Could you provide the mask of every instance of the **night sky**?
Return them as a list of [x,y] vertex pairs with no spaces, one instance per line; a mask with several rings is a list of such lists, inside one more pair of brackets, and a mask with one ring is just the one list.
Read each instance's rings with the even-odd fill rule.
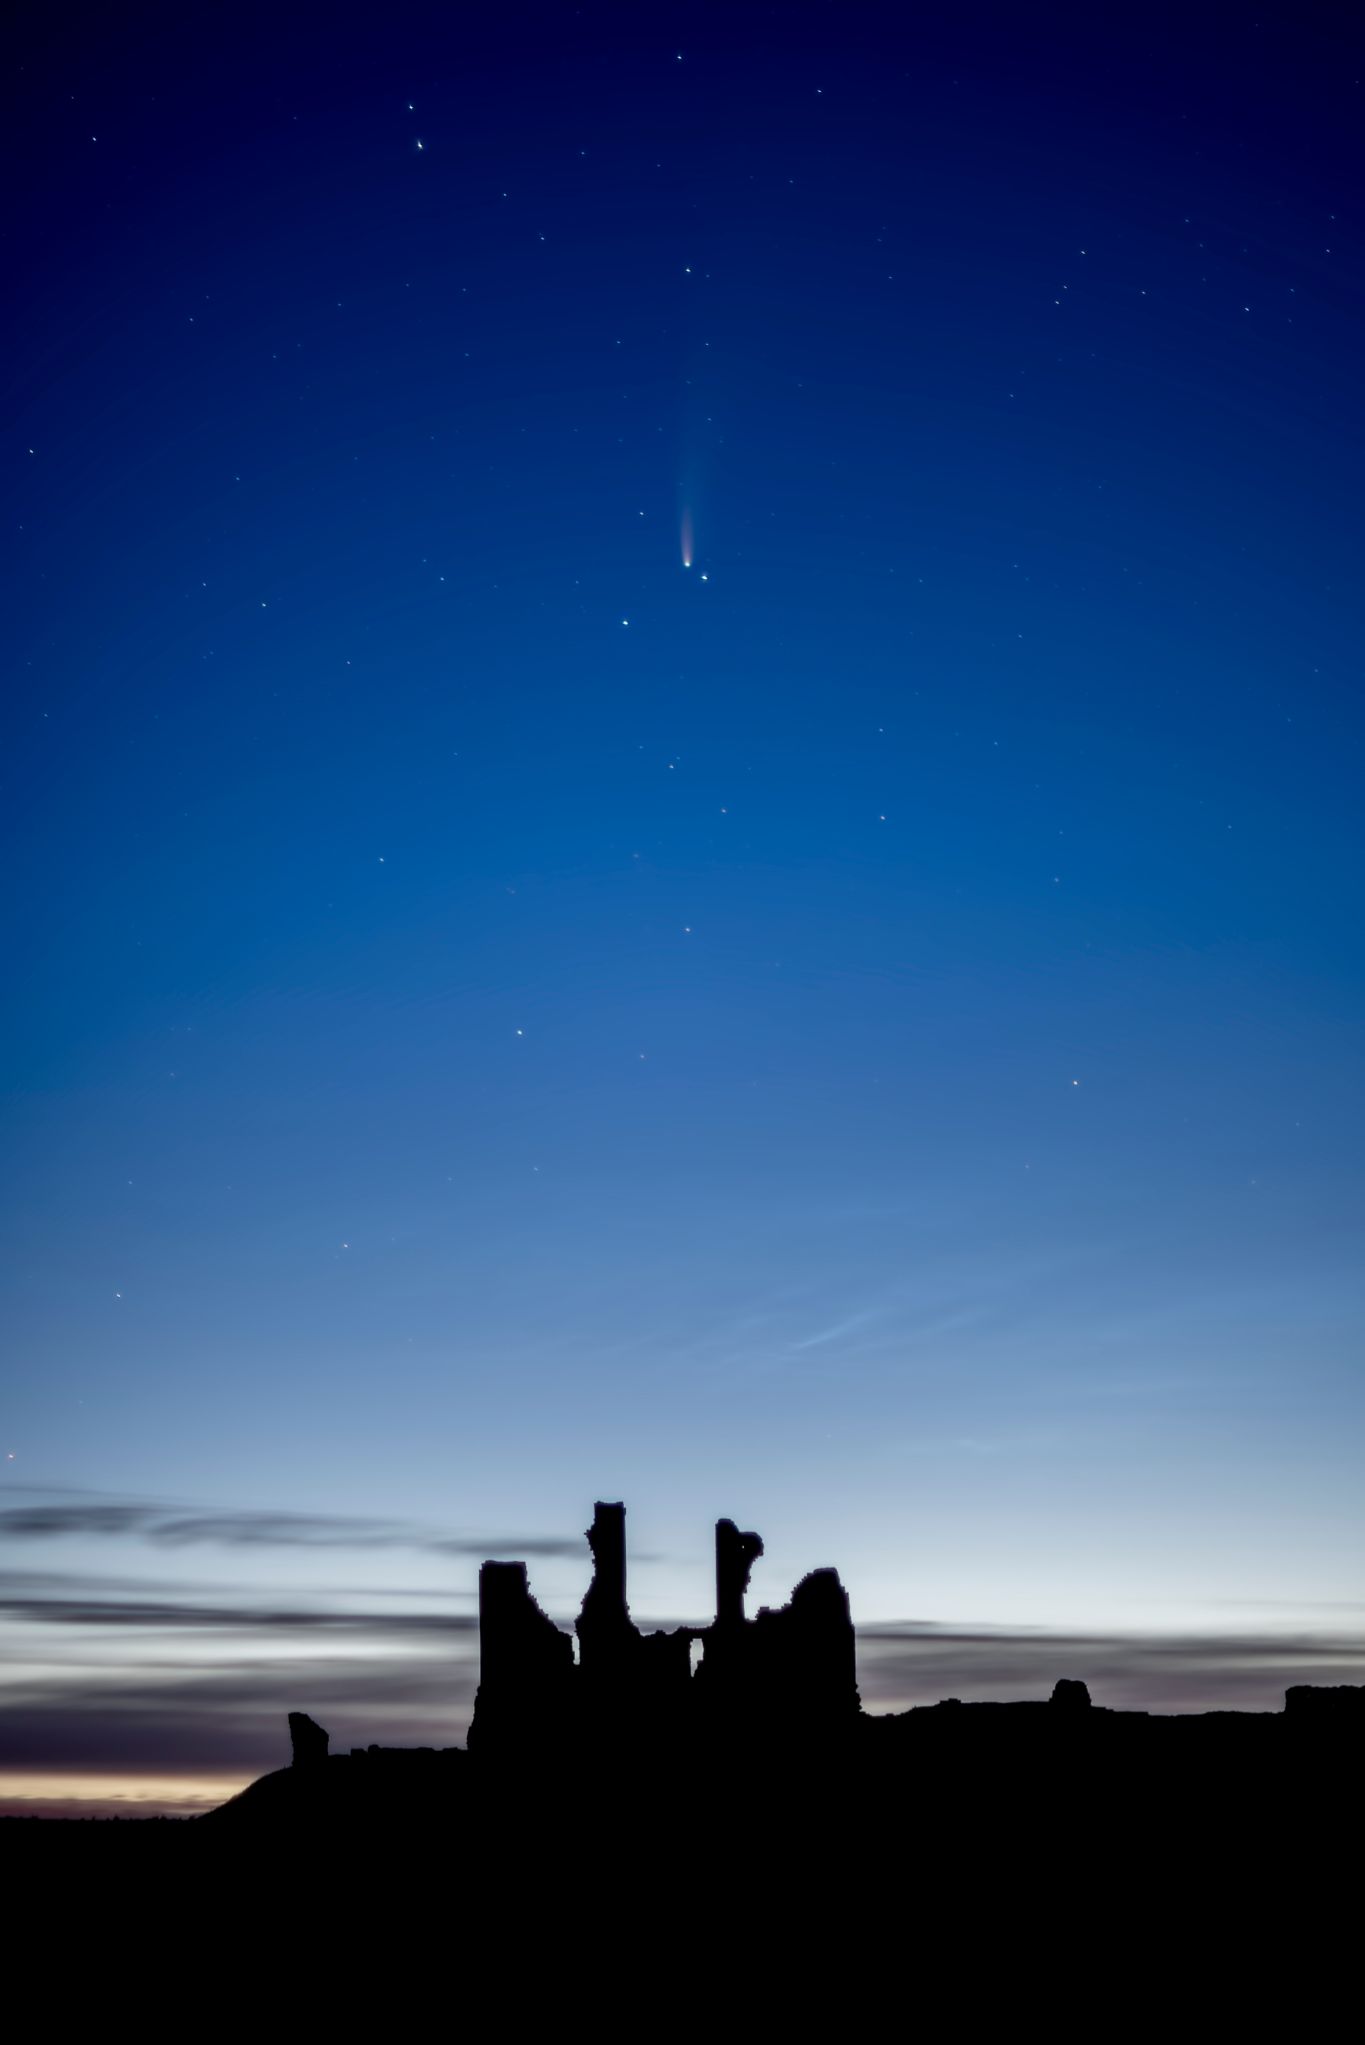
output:
[[1278,1708],[1286,1680],[1362,1680],[1361,859],[1362,39],[1345,10],[1284,5],[1154,10],[804,6],[404,8],[26,11],[6,50],[4,958],[3,1794],[195,1798],[279,1762],[291,1706],[353,1740],[462,1739],[474,1677],[477,1560],[528,1553],[541,1602],[567,1622],[586,1584],[592,1500],[627,1499],[641,1620],[706,1619],[714,1517],[763,1530],[752,1604],[831,1562],[849,1585],[871,1707],[959,1695],[1044,1695],[1056,1674],[1086,1675],[1098,1703]]

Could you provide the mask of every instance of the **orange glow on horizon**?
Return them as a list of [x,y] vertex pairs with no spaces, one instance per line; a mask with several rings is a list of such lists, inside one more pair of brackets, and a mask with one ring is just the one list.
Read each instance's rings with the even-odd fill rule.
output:
[[69,1802],[72,1816],[83,1815],[83,1807],[95,1802],[108,1808],[111,1816],[121,1811],[132,1817],[164,1809],[181,1810],[188,1816],[222,1803],[245,1787],[252,1777],[239,1774],[224,1777],[120,1774],[79,1770],[64,1772],[50,1769],[27,1773],[9,1769],[0,1774],[0,1808],[21,1814],[27,1806],[53,1813]]

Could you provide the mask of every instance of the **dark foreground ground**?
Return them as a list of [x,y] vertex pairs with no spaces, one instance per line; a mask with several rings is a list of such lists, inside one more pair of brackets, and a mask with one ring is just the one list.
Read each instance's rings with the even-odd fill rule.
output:
[[1092,2036],[1237,2037],[1278,2029],[1336,2033],[1355,1994],[1361,1932],[1361,1744],[1355,1723],[1297,1728],[1286,1713],[1143,1721],[1097,1711],[1065,1725],[1043,1707],[981,1707],[863,1722],[856,1736],[823,1751],[751,1742],[745,1751],[561,1753],[535,1772],[448,1752],[366,1752],[268,1776],[216,1814],[193,1821],[3,1824],[0,1846],[16,1899],[7,1919],[10,1978],[56,1981],[64,2012],[183,2031],[187,1992],[198,2009],[190,2028],[378,2028],[388,2037],[475,2029],[520,2037],[587,2027],[611,2036],[819,2036],[929,2028],[974,2037],[1079,2029]]

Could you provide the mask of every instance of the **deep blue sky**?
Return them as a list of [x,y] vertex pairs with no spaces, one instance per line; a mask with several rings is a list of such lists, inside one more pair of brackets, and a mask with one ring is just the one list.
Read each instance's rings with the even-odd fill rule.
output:
[[[8,61],[4,497],[8,685],[5,715],[5,1484],[16,1512],[63,1496],[410,1522],[479,1544],[578,1535],[596,1495],[631,1501],[641,1615],[705,1614],[710,1520],[731,1512],[769,1538],[754,1592],[775,1602],[806,1567],[838,1563],[862,1620],[1151,1631],[1357,1624],[1361,1591],[1361,896],[1362,48],[1341,11],[1283,6],[1149,11],[828,7],[396,8],[359,25],[306,12],[29,11]],[[81,1514],[8,1543],[24,1698],[61,1702],[104,1651],[41,1601],[141,1583],[202,1601],[242,1582],[243,1544],[108,1532]],[[253,1582],[469,1595],[475,1567],[413,1539],[321,1555],[250,1541]],[[206,1672],[244,1668],[261,1641],[184,1625]],[[586,1576],[578,1553],[536,1564],[544,1602],[566,1617]],[[101,1760],[20,1728],[16,1766]],[[161,1653],[160,1635],[124,1624],[114,1666]]]

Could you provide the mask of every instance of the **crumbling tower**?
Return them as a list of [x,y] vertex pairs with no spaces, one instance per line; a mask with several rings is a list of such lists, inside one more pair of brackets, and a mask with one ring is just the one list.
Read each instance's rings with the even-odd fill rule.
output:
[[744,1600],[754,1562],[764,1553],[763,1541],[756,1532],[741,1532],[732,1520],[722,1519],[717,1522],[715,1531],[716,1629],[726,1631],[742,1627],[745,1621]]
[[620,1747],[667,1732],[688,1701],[690,1631],[642,1635],[631,1619],[627,1600],[625,1504],[597,1501],[587,1534],[595,1571],[577,1619],[585,1727],[590,1737]]
[[594,1573],[576,1623],[582,1667],[590,1682],[619,1673],[624,1660],[639,1637],[629,1617],[624,1503],[595,1503],[593,1523],[586,1533],[594,1564]]

